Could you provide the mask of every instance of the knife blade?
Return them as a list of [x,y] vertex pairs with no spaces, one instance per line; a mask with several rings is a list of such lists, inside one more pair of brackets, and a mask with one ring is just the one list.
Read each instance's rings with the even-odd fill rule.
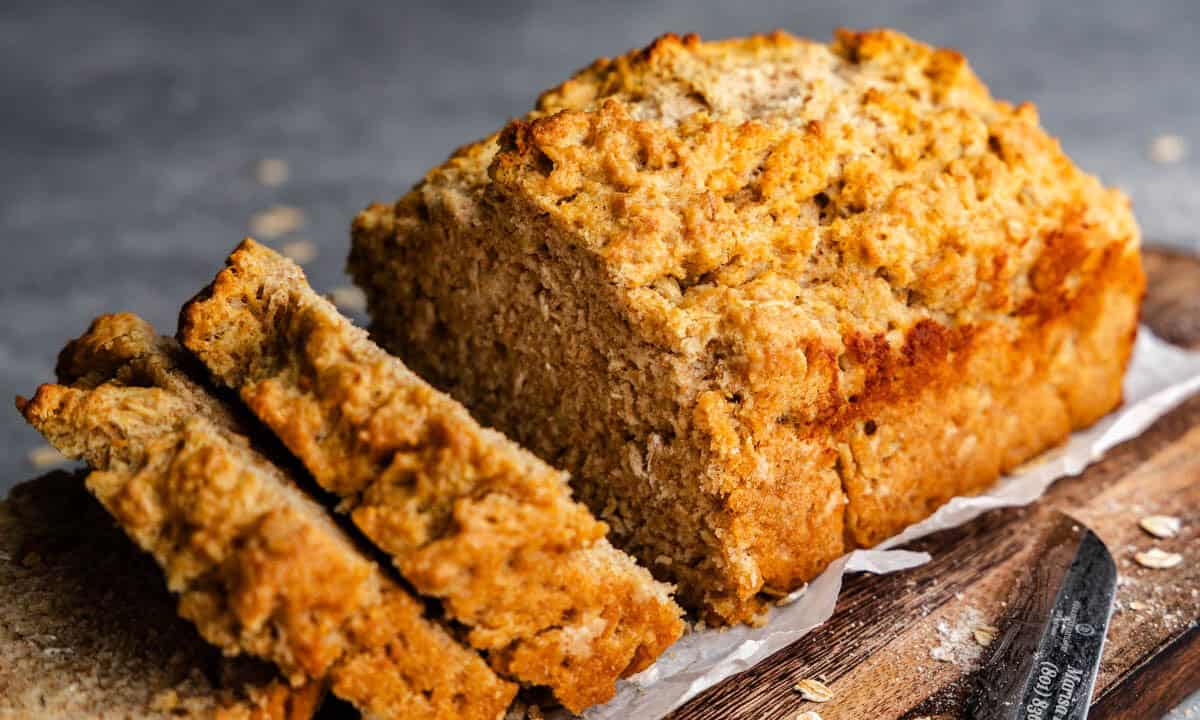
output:
[[1104,543],[1093,532],[1074,519],[1057,513],[1054,524],[1044,538],[1045,548],[1037,558],[1026,580],[1009,602],[1009,611],[988,660],[979,675],[979,684],[967,704],[966,717],[975,720],[1083,720],[1087,715],[1115,596],[1117,568]]

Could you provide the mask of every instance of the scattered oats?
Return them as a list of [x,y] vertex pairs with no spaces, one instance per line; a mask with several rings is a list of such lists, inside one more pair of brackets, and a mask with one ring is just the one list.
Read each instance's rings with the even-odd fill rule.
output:
[[1156,538],[1165,539],[1174,537],[1180,532],[1182,525],[1181,520],[1177,517],[1161,515],[1149,515],[1139,519],[1139,526],[1145,531]]
[[305,264],[315,259],[318,253],[318,248],[312,241],[306,240],[298,240],[283,244],[280,249],[281,254],[299,264]]
[[986,648],[995,640],[999,632],[998,628],[988,625],[980,625],[974,629],[973,634],[975,641],[981,646]]
[[276,187],[281,185],[287,181],[289,176],[289,167],[285,160],[277,158],[266,158],[258,162],[256,169],[256,177],[259,183],[268,187]]
[[260,239],[272,239],[295,231],[304,226],[306,221],[305,213],[301,209],[291,206],[277,205],[251,216],[250,225],[251,233]]
[[813,711],[803,711],[796,716],[795,716],[794,720],[822,720],[821,716],[817,712]]
[[63,455],[56,449],[49,445],[42,445],[29,451],[28,456],[28,460],[33,467],[41,469],[57,466],[69,462],[69,459]]
[[1135,558],[1136,562],[1144,567],[1155,569],[1167,569],[1172,568],[1180,564],[1184,558],[1178,553],[1165,552],[1156,547],[1149,550],[1136,553]]
[[833,691],[824,683],[816,679],[810,678],[802,680],[795,685],[793,689],[801,694],[804,699],[808,701],[820,703],[828,702],[833,699],[834,695]]
[[1154,162],[1162,164],[1176,164],[1181,162],[1188,156],[1188,142],[1181,136],[1174,134],[1162,134],[1153,139],[1150,148],[1150,157]]
[[363,312],[366,308],[366,300],[365,295],[361,289],[356,286],[339,286],[330,291],[330,296],[335,305],[341,310],[347,312]]
[[1139,601],[1131,601],[1128,606],[1130,610],[1136,611],[1142,611],[1148,609],[1148,605]]

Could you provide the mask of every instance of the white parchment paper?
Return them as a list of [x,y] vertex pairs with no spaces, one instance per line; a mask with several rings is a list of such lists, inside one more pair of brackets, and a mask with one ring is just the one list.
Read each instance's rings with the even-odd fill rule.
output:
[[1073,434],[1068,443],[1043,455],[1007,476],[986,494],[952,499],[930,517],[870,550],[857,550],[835,562],[785,606],[773,608],[766,626],[755,628],[744,626],[686,634],[649,669],[621,683],[613,701],[585,712],[585,720],[656,720],[722,679],[749,668],[797,640],[831,616],[845,572],[886,573],[915,567],[929,560],[928,554],[889,549],[923,536],[964,523],[991,509],[1028,504],[1042,495],[1056,478],[1078,474],[1116,444],[1140,434],[1155,420],[1200,388],[1200,352],[1186,352],[1164,342],[1142,327],[1124,385],[1124,405],[1088,429]]

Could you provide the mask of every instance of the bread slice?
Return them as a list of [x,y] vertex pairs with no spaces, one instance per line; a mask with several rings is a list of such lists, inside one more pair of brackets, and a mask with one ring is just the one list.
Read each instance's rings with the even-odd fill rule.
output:
[[679,586],[680,601],[725,622],[752,618],[765,606],[759,592],[794,589],[848,549],[873,544],[926,515],[950,497],[980,491],[1005,471],[1100,417],[1119,403],[1144,283],[1138,252],[1139,232],[1125,197],[1078,170],[1039,125],[1034,107],[994,101],[958,53],[931,48],[892,31],[842,32],[828,45],[776,34],[712,42],[666,35],[644,50],[596,63],[542,96],[533,112],[496,135],[462,148],[396,203],[370,206],[356,219],[349,270],[367,295],[375,339],[490,424],[571,473],[577,495],[613,528],[613,540]]
[[133,315],[99,317],[85,336],[67,346],[58,362],[61,385],[41,385],[32,401],[17,401],[26,419],[65,455],[85,459],[93,469],[85,484],[140,548],[151,554],[165,572],[168,587],[179,596],[178,610],[209,641],[229,654],[248,654],[274,662],[294,685],[328,676],[332,691],[370,716],[385,718],[499,718],[516,689],[495,676],[475,653],[462,647],[436,623],[424,617],[424,606],[382,572],[282,470],[256,451],[240,431],[246,424],[187,374],[181,349]]
[[179,618],[154,563],[126,539],[85,489],[83,474],[57,472],[17,485],[0,505],[0,717],[29,720],[211,718],[215,720],[305,720],[313,715],[324,693],[323,682],[310,682],[292,689],[269,664],[242,658],[226,658],[199,637],[193,627]]
[[680,610],[668,597],[668,589],[605,540],[606,527],[571,497],[566,477],[494,431],[480,427],[458,403],[436,391],[381,349],[309,287],[299,266],[249,239],[237,248],[211,287],[183,310],[179,337],[222,384],[238,390],[244,402],[302,460],[320,484],[342,498],[342,506],[365,535],[394,557],[397,567],[419,592],[442,599],[448,617],[467,626],[470,644],[486,651],[494,669],[525,684],[548,686],[563,705],[575,712],[613,696],[616,679],[646,667],[681,634]]

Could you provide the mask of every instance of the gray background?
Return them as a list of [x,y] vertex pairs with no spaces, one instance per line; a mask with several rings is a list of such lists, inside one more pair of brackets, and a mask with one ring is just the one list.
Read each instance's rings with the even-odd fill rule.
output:
[[[659,33],[696,31],[709,38],[779,28],[824,40],[836,26],[896,26],[926,41],[962,50],[998,97],[1037,102],[1044,122],[1082,166],[1132,194],[1148,242],[1191,244],[1200,210],[1200,167],[1196,152],[1173,166],[1152,162],[1148,148],[1155,135],[1174,132],[1200,151],[1200,94],[1193,83],[1200,68],[1200,2],[1030,2],[807,3],[791,1],[639,4],[625,1],[488,3],[451,0],[429,5],[394,3],[55,3],[6,0],[0,8],[0,199],[0,395],[27,394],[49,377],[57,349],[101,311],[135,310],[169,333],[181,303],[210,279],[255,212],[279,202],[304,208],[310,223],[297,235],[317,243],[321,254],[307,268],[319,290],[342,285],[348,222],[366,202],[393,199],[456,146],[489,132],[530,106],[537,93],[597,56],[643,45]],[[0,413],[0,490],[35,473],[26,454],[41,441],[10,409]],[[254,163],[265,157],[285,159],[292,179],[277,189],[255,182]]]
[[[254,214],[277,202],[304,208],[310,223],[297,235],[317,243],[321,254],[306,267],[319,289],[346,283],[342,270],[350,219],[368,201],[393,199],[458,145],[487,133],[529,108],[537,93],[597,56],[644,45],[658,33],[695,31],[712,38],[779,27],[826,40],[835,26],[896,26],[928,42],[959,48],[1000,98],[1036,101],[1046,124],[1082,166],[1132,193],[1148,240],[1186,244],[1200,215],[1200,168],[1196,153],[1179,165],[1152,162],[1147,147],[1159,133],[1179,133],[1200,151],[1200,96],[1193,84],[1200,67],[1200,2],[1083,2],[1076,11],[1059,2],[867,3],[738,2],[641,4],[622,1],[406,4],[393,2],[305,4],[116,2],[67,4],[5,0],[0,11],[0,208],[0,396],[29,393],[50,375],[56,350],[101,311],[135,310],[169,333],[182,302],[211,278]],[[26,453],[41,442],[13,411],[0,411],[0,490],[32,474]],[[279,189],[258,185],[252,168],[264,156],[286,159],[292,179]]]

